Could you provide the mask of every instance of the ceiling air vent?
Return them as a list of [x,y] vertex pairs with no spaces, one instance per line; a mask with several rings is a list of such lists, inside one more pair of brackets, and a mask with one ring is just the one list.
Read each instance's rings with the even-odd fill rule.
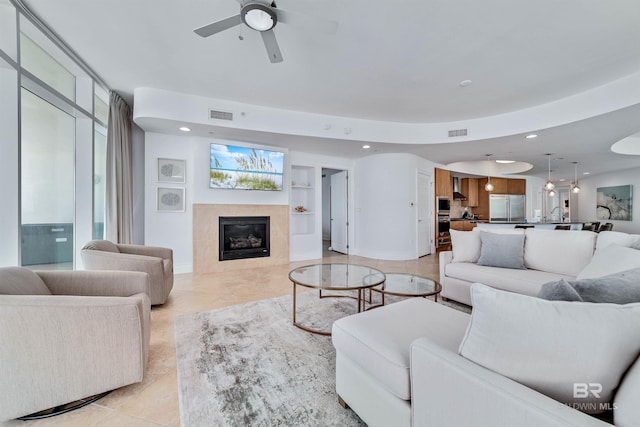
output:
[[214,110],[209,110],[209,115],[210,119],[229,120],[229,121],[233,120],[233,113],[229,112],[220,111]]
[[456,130],[449,130],[448,133],[448,137],[454,137],[467,136],[467,129],[458,129]]

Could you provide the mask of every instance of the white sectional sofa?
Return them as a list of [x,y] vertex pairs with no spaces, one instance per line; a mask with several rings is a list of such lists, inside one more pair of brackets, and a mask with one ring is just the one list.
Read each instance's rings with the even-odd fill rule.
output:
[[471,305],[470,288],[472,283],[479,282],[495,288],[533,296],[537,295],[544,283],[561,279],[574,280],[591,261],[596,250],[613,244],[628,247],[640,241],[640,236],[611,231],[598,234],[589,231],[541,230],[531,228],[527,229],[498,229],[490,233],[524,235],[523,253],[524,269],[494,267],[477,263],[482,253],[481,231],[477,230],[465,232],[452,230],[452,250],[439,253],[440,282],[442,286],[442,297]]
[[[575,383],[608,384],[609,396],[608,408],[613,408],[613,425],[624,427],[640,427],[640,311],[640,303],[623,305],[549,301],[529,296],[536,293],[543,281],[577,277],[581,275],[599,277],[640,264],[640,250],[640,236],[612,232],[598,236],[590,232],[550,231],[554,236],[528,231],[529,256],[537,252],[541,258],[529,261],[531,265],[551,271],[527,269],[505,279],[492,267],[468,265],[469,271],[476,271],[494,286],[517,291],[508,292],[472,282],[473,277],[454,279],[453,289],[461,289],[455,299],[466,301],[473,306],[472,315],[426,299],[414,298],[337,320],[333,325],[332,338],[336,353],[336,390],[340,401],[358,414],[369,427],[384,426],[465,427],[470,426],[517,427],[604,427],[612,424],[576,409],[575,401],[560,398],[547,388],[561,387],[575,398]],[[594,245],[601,254],[600,260],[592,255]],[[568,239],[564,243],[557,241],[555,235]],[[600,371],[599,379],[590,375]]]

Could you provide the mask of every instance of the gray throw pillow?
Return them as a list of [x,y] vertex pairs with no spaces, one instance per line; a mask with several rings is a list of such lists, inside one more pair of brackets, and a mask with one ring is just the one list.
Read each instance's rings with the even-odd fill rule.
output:
[[556,282],[544,283],[537,297],[548,300],[575,301],[583,302],[624,304],[640,302],[640,268],[636,268],[597,278],[584,279],[571,281],[567,281],[563,279]]
[[499,234],[480,231],[481,244],[480,257],[477,263],[478,265],[517,269],[525,269],[524,260],[524,244],[525,234]]

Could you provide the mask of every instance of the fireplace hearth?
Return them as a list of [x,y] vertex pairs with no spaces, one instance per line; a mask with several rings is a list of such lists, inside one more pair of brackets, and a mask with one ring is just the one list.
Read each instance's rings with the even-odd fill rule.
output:
[[219,217],[219,261],[232,260],[270,256],[270,217],[266,216],[235,216],[233,217]]

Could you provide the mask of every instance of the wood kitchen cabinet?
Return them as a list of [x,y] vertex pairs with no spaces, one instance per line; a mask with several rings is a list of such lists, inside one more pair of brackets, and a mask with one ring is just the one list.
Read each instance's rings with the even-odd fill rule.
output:
[[456,220],[450,222],[450,228],[454,230],[463,231],[470,231],[477,226],[477,221],[473,220]]
[[508,179],[507,186],[507,194],[516,195],[526,195],[526,179]]
[[474,207],[478,206],[478,178],[465,178],[460,181],[460,191],[468,200],[462,200],[461,203],[462,206]]
[[452,199],[453,195],[453,187],[451,175],[449,171],[437,168],[435,168],[435,197],[447,197]]
[[[485,191],[485,186],[488,180],[487,178],[478,178],[478,206],[474,209],[474,213],[478,215],[478,219],[485,220],[489,220],[489,196],[490,192]],[[493,184],[494,179],[490,180]]]
[[494,194],[508,194],[508,183],[509,179],[503,178],[491,177],[491,182],[494,186],[494,190],[491,192]]

